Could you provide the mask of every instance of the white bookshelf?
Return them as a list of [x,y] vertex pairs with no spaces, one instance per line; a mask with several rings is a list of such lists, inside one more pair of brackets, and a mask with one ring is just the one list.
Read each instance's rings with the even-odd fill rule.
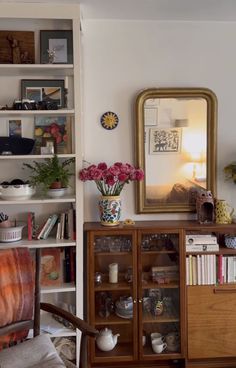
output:
[[[82,127],[80,110],[80,21],[79,6],[75,4],[59,4],[53,6],[37,3],[0,3],[0,30],[33,31],[35,35],[35,64],[0,64],[0,75],[1,85],[5,87],[0,89],[0,106],[12,106],[14,100],[20,99],[21,79],[65,79],[68,84],[68,108],[53,110],[0,110],[0,136],[8,136],[7,125],[8,120],[22,119],[22,137],[33,138],[34,126],[34,117],[39,116],[67,116],[72,118],[72,153],[58,155],[60,159],[75,158],[75,169],[72,188],[65,197],[57,198],[44,197],[36,195],[25,201],[0,200],[0,209],[11,217],[26,222],[27,212],[33,211],[40,222],[47,217],[50,213],[61,212],[73,205],[76,210],[76,241],[66,240],[57,240],[51,237],[46,240],[37,240],[29,241],[24,237],[21,241],[13,243],[0,243],[3,247],[25,247],[34,248],[76,247],[76,284],[64,283],[58,287],[44,287],[41,292],[43,301],[47,300],[48,296],[57,296],[61,300],[72,299],[75,305],[77,316],[83,317],[83,184],[78,179],[78,173],[82,166]],[[73,64],[40,64],[40,46],[39,39],[40,30],[72,30],[73,36]],[[8,156],[0,155],[0,181],[9,181],[17,177],[27,181],[27,172],[21,170],[22,163],[45,159],[53,155],[31,155]],[[42,324],[56,331],[49,336],[56,337],[64,336],[69,337],[76,337],[77,349],[77,355],[79,351],[80,336],[79,332],[68,329],[56,321],[47,313],[42,313]]]

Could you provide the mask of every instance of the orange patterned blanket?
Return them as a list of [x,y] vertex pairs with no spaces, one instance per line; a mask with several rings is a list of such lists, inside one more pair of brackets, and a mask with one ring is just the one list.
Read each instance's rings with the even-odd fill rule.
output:
[[[0,249],[0,327],[22,320],[27,320],[32,318],[33,311],[34,289],[34,275],[32,259],[28,248],[14,248],[12,249]],[[18,341],[26,337],[29,331],[21,331],[8,336],[0,337],[0,348],[7,346],[13,342]]]

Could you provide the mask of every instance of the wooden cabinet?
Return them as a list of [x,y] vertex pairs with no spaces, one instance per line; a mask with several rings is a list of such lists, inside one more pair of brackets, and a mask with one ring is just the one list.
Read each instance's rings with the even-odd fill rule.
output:
[[[101,351],[97,346],[96,342],[90,340],[89,367],[109,367],[114,366],[121,367],[170,367],[174,366],[191,368],[196,367],[215,368],[236,367],[236,283],[222,283],[220,286],[216,275],[217,282],[213,285],[204,285],[186,286],[186,259],[191,253],[186,254],[185,247],[185,234],[215,234],[220,246],[220,250],[206,254],[214,254],[217,264],[219,256],[228,257],[236,257],[236,250],[225,247],[224,236],[230,233],[236,233],[236,225],[219,225],[215,224],[201,225],[194,221],[152,221],[150,222],[137,222],[134,226],[126,227],[121,225],[113,228],[107,228],[97,223],[85,223],[87,268],[86,302],[87,318],[98,330],[111,329],[113,334],[119,334],[118,341],[114,349],[107,351]],[[170,344],[162,353],[155,353],[152,347],[151,333],[160,332],[168,342],[167,335],[174,335],[179,337],[171,352]],[[109,283],[109,266],[112,262],[118,264],[118,283]],[[133,304],[132,313],[122,311],[120,301],[132,297]],[[199,256],[205,253],[199,251]]]
[[[112,335],[119,334],[118,341],[114,348],[109,351],[102,351],[94,341],[90,341],[90,367],[96,367],[102,364],[108,366],[113,362],[124,365],[136,367],[138,364],[145,367],[154,364],[158,366],[175,364],[183,358],[185,349],[184,334],[185,319],[184,314],[184,268],[182,250],[182,232],[178,229],[173,229],[165,224],[159,225],[152,223],[147,229],[140,226],[128,227],[105,228],[97,224],[86,224],[87,248],[87,300],[87,309],[89,322],[101,331],[107,328],[112,331]],[[154,333],[159,333],[168,344],[161,353],[156,353],[153,346],[154,342]],[[110,269],[114,262],[118,267],[118,275],[117,282],[113,283],[111,278]]]

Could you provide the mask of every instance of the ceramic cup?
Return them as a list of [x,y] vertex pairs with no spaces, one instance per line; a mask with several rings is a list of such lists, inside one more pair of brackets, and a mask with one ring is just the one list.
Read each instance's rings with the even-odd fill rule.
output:
[[161,342],[156,339],[155,339],[153,340],[152,341],[152,348],[155,353],[159,354],[161,353],[166,349],[167,345],[166,343]]
[[161,333],[155,332],[156,333],[151,333],[151,341],[153,342],[155,340],[157,342],[163,343],[164,342],[164,338]]

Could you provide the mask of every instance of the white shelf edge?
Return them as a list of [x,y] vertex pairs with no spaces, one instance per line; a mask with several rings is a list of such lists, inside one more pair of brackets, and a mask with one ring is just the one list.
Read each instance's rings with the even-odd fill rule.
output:
[[0,116],[3,115],[3,116],[18,115],[26,115],[24,116],[31,115],[49,115],[47,116],[65,115],[70,116],[74,115],[75,111],[74,109],[60,109],[56,110],[0,110]]
[[0,248],[5,249],[19,247],[27,247],[31,249],[44,248],[63,247],[67,247],[76,246],[76,241],[68,240],[58,240],[53,238],[49,238],[45,240],[34,240],[30,241],[26,239],[23,239],[19,241],[15,242],[0,242]]
[[25,70],[34,69],[72,69],[74,68],[74,64],[34,64],[1,64],[0,62],[0,69],[27,69]]
[[11,204],[9,205],[21,204],[19,205],[26,204],[40,204],[45,203],[43,204],[50,203],[71,203],[75,202],[75,197],[73,196],[63,196],[65,197],[57,198],[44,198],[46,197],[38,198],[33,198],[26,200],[17,200],[19,201],[13,200],[0,200],[0,205],[4,205]]
[[74,292],[76,291],[76,287],[75,287],[74,283],[64,283],[60,286],[54,287],[42,287],[41,290],[41,294],[61,293],[64,292]]
[[[31,159],[41,159],[50,158],[54,156],[52,155],[0,155],[0,160],[12,160]],[[71,158],[76,157],[76,154],[72,153],[70,154],[58,154],[56,155],[60,158]]]

